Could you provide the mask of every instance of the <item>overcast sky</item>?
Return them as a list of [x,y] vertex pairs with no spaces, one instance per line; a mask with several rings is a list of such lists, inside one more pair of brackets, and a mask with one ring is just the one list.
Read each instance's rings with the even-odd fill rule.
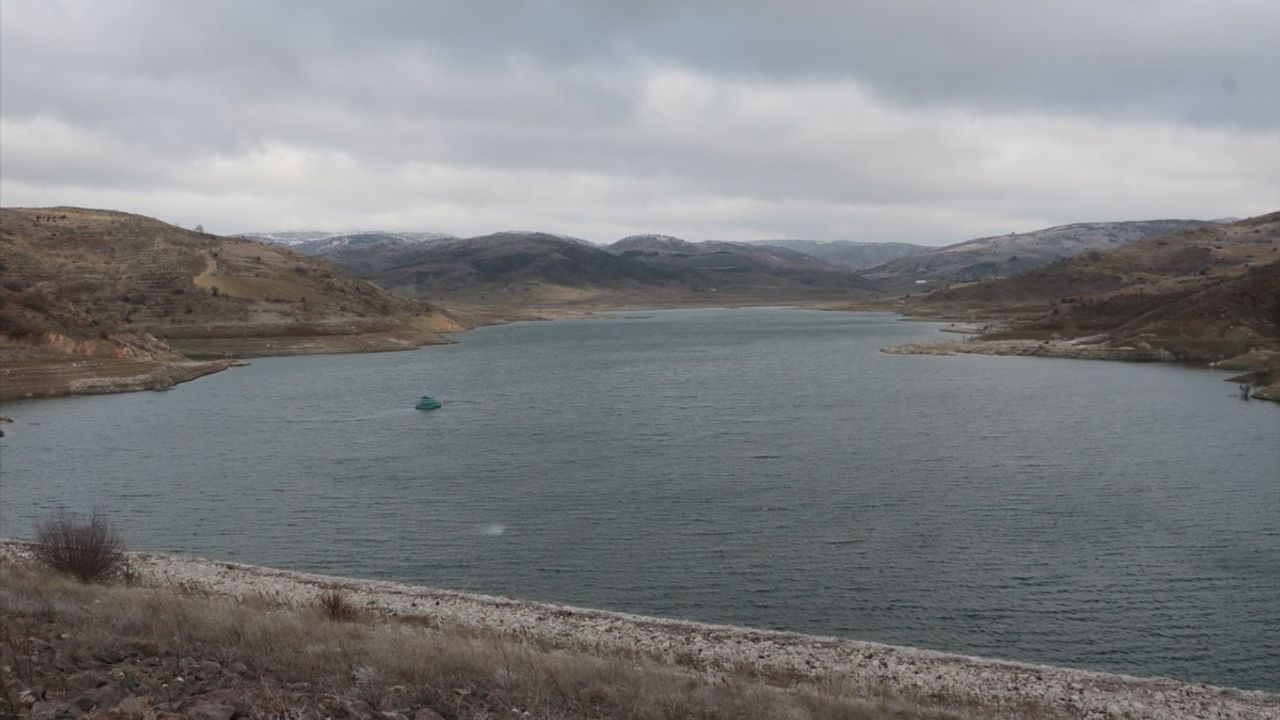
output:
[[0,201],[4,206],[65,204],[126,210],[220,233],[291,229],[399,229],[472,235],[507,229],[542,229],[605,243],[635,232],[662,232],[692,239],[804,238],[908,241],[934,245],[1076,221],[1252,215],[1280,209],[1280,5],[1276,0],[1014,0],[841,2],[813,0],[417,2],[103,1],[5,0],[0,5]]

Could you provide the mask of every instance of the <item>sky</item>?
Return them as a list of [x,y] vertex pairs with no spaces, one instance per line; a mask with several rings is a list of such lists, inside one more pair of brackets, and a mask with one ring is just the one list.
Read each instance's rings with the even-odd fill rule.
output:
[[334,1],[4,0],[0,5],[0,205],[70,205],[125,210],[212,232],[381,229],[476,235],[503,230],[542,230],[607,243],[632,233],[659,232],[696,240],[782,238],[913,242],[932,245],[1081,221],[1252,216],[1280,208],[1280,3],[1273,0],[902,0],[516,1]]

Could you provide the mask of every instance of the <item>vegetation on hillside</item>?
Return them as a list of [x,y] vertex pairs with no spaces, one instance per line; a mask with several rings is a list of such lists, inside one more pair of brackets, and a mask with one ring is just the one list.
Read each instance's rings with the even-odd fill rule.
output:
[[190,358],[411,348],[428,342],[444,342],[437,332],[461,329],[446,314],[422,301],[398,297],[370,283],[350,278],[326,261],[249,240],[219,237],[127,213],[75,208],[15,209],[0,209],[0,359],[6,367],[0,397],[16,397],[158,388],[224,368],[226,364],[194,364]]
[[1161,350],[1189,362],[1214,362],[1255,350],[1280,351],[1280,212],[1225,225],[1206,226],[1140,240],[1106,252],[1089,252],[1014,278],[957,286],[935,292],[922,299],[921,307],[1005,322],[1002,327],[985,335],[990,339],[1022,338],[1035,339],[1092,338],[1092,342]]
[[78,339],[107,336],[119,332],[148,333],[158,338],[200,336],[349,332],[384,329],[431,310],[420,303],[396,297],[369,283],[349,278],[325,261],[295,253],[283,247],[189,231],[148,218],[124,213],[72,208],[0,210],[0,291],[3,302],[1,333],[12,339],[29,338],[46,331]]
[[514,308],[629,305],[688,305],[845,299],[870,296],[865,282],[850,269],[789,249],[753,244],[716,242],[694,243],[663,236],[636,236],[605,247],[546,233],[507,232],[471,238],[407,242],[392,238],[377,242],[351,242],[324,247],[321,254],[348,272],[400,293],[446,303]]
[[1147,238],[1190,228],[1211,228],[1214,223],[1198,220],[1149,220],[1141,221],[1077,223],[1028,232],[981,238],[924,251],[868,269],[865,274],[881,289],[907,293],[917,289],[917,283],[923,282],[928,289],[957,282],[974,282],[1019,276],[1066,258],[1089,252],[1107,252]]

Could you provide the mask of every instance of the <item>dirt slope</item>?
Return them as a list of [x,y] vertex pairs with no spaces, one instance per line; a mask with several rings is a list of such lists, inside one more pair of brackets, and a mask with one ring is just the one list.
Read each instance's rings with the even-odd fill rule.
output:
[[150,218],[119,212],[73,208],[0,209],[0,355],[5,371],[0,398],[137,388],[163,384],[224,367],[225,363],[190,365],[191,356],[215,357],[316,352],[401,349],[442,340],[438,332],[461,329],[447,315],[423,303],[399,298],[369,283],[349,278],[324,260],[301,255],[286,248],[185,230]]

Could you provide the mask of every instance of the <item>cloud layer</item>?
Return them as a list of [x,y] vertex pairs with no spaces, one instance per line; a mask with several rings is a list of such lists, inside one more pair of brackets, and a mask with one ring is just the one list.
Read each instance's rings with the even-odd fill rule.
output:
[[1257,214],[1280,204],[1280,6],[1273,2],[1078,2],[1055,7],[1022,2],[790,3],[756,2],[652,3],[544,2],[448,3],[55,2],[8,0],[0,8],[0,194],[5,205],[72,204],[118,208],[221,232],[293,228],[384,228],[473,234],[511,228],[544,229],[606,242],[631,232],[658,231],[694,238],[810,237],[942,243],[1072,221]]

